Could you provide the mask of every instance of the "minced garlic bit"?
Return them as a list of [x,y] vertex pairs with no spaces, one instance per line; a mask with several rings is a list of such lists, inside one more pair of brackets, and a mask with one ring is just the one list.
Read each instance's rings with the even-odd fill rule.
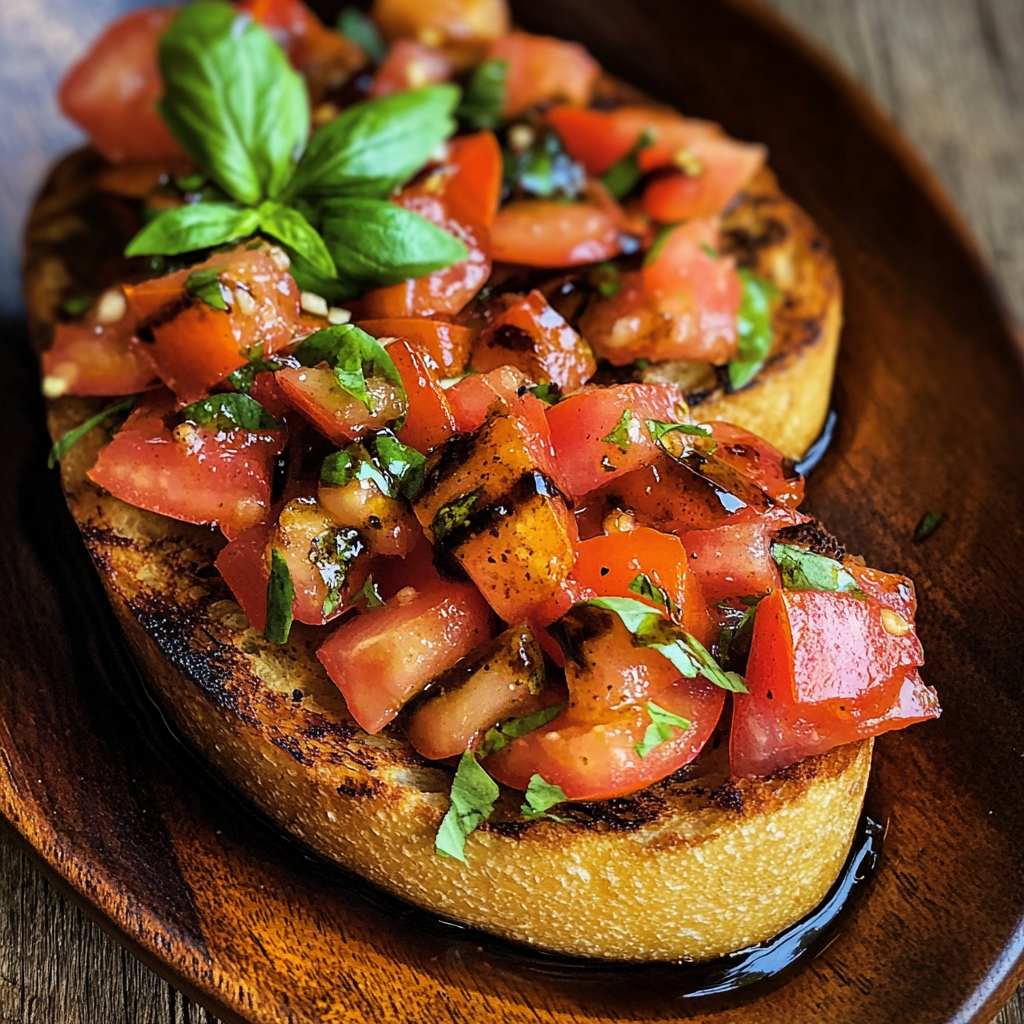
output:
[[44,396],[49,399],[55,399],[65,395],[69,388],[69,383],[64,377],[58,376],[45,376],[42,382],[42,392]]
[[340,111],[338,107],[333,103],[328,101],[317,106],[312,115],[312,124],[316,127],[321,127],[331,122],[339,115]]
[[271,246],[268,251],[268,254],[277,269],[283,272],[288,271],[290,267],[290,259],[285,251],[277,246]]
[[430,80],[430,71],[428,66],[424,60],[412,59],[406,66],[406,80],[409,88],[418,88],[427,85]]
[[683,148],[676,152],[673,157],[673,163],[688,176],[697,176],[704,172],[705,166],[702,160],[690,148]]
[[891,635],[898,637],[904,636],[910,631],[911,627],[910,623],[901,615],[897,612],[888,608],[883,608],[881,612],[881,622],[885,631]]
[[242,314],[248,316],[253,315],[256,311],[256,302],[250,293],[244,288],[239,286],[234,289],[234,295],[235,303]]
[[352,317],[351,311],[343,308],[333,306],[328,309],[327,319],[333,325],[342,325],[350,322]]
[[127,301],[124,293],[120,288],[115,289],[109,289],[102,294],[96,306],[96,321],[101,324],[113,324],[123,319],[127,311]]
[[450,148],[447,141],[441,141],[430,154],[429,162],[434,163],[444,163],[448,158],[450,154]]
[[617,509],[611,512],[604,518],[602,526],[606,534],[620,533],[628,533],[633,531],[637,525],[634,517],[631,513]]
[[510,148],[514,151],[519,152],[524,152],[532,146],[535,140],[535,132],[533,128],[526,124],[516,124],[509,129],[507,137]]
[[325,298],[315,293],[309,292],[300,292],[300,303],[302,310],[311,315],[327,319],[329,311],[327,302]]

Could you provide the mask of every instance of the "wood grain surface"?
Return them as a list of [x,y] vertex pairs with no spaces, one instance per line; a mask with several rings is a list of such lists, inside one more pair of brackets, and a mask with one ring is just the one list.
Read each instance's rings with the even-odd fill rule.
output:
[[[1012,310],[1024,321],[1024,96],[1024,3],[1014,0],[769,0],[771,5],[825,45],[885,105],[949,189],[992,262]],[[185,999],[132,958],[49,885],[6,837],[0,837],[0,1021],[6,1024],[207,1024],[216,1018]],[[1024,1003],[1020,994],[998,1019],[1001,1024],[1022,1024]]]

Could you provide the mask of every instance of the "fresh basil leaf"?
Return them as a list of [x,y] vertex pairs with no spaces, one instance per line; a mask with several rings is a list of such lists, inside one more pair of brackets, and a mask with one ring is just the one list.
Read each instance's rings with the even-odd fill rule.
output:
[[605,597],[592,599],[586,603],[592,606],[613,612],[619,617],[628,631],[635,636],[649,620],[656,622],[662,618],[661,613],[656,609],[645,603],[632,598]]
[[281,430],[281,424],[256,401],[248,395],[236,392],[227,392],[212,395],[182,409],[180,413],[181,421],[226,432],[241,430],[253,432]]
[[559,715],[564,710],[565,704],[557,704],[520,718],[509,720],[487,730],[477,754],[481,759],[504,748],[512,741],[543,727]]
[[353,281],[343,281],[335,277],[327,277],[317,272],[298,250],[287,248],[291,263],[289,271],[301,291],[312,292],[325,298],[329,303],[337,305],[357,297],[367,289]]
[[295,592],[287,562],[282,553],[275,548],[271,552],[271,569],[267,587],[267,611],[264,636],[268,641],[281,644],[287,642],[293,620],[293,605],[295,598]]
[[372,441],[377,456],[386,473],[395,483],[397,491],[410,500],[415,497],[424,482],[426,457],[414,449],[405,445],[390,431],[380,431]]
[[456,125],[452,115],[459,101],[460,91],[456,86],[445,84],[410,90],[353,105],[313,135],[288,189],[288,196],[355,196],[384,197],[422,168],[439,145],[455,131]]
[[441,506],[435,514],[431,528],[435,543],[441,542],[455,530],[463,526],[468,522],[472,512],[483,492],[482,485],[475,490],[459,497]]
[[229,374],[227,378],[228,383],[238,392],[248,395],[251,391],[256,375],[262,372],[277,372],[287,361],[276,359],[268,360],[263,357],[264,348],[263,344],[258,344],[250,350],[247,363],[243,366]]
[[572,819],[546,813],[552,807],[565,802],[567,798],[565,792],[557,785],[546,782],[539,774],[534,774],[529,781],[525,796],[526,800],[521,809],[521,814],[530,819],[547,818],[565,823],[569,823]]
[[450,794],[450,806],[441,824],[435,840],[435,850],[439,854],[465,862],[465,845],[467,837],[484,821],[490,817],[499,794],[499,788],[480,765],[473,753],[467,750],[461,757]]
[[83,423],[67,432],[51,446],[48,458],[48,468],[52,469],[76,443],[109,418],[123,412],[128,412],[133,406],[140,395],[136,394],[127,397],[110,406],[88,419]]
[[256,211],[225,203],[202,203],[184,205],[164,211],[142,228],[124,249],[127,257],[153,255],[172,256],[220,245],[252,234],[259,227],[259,218]]
[[200,0],[184,7],[160,39],[158,57],[165,90],[158,109],[176,139],[216,185],[238,201],[254,206],[265,198],[275,198],[291,178],[308,133],[309,109],[306,86],[266,28],[252,19],[237,14],[230,5],[212,0]]
[[459,120],[474,130],[495,129],[501,123],[507,92],[508,64],[506,60],[490,58],[483,61],[474,69],[456,114]]
[[628,452],[630,445],[634,439],[633,434],[634,433],[632,412],[631,408],[626,408],[623,412],[618,423],[610,433],[601,439],[604,442],[614,444],[624,453]]
[[670,607],[670,599],[665,591],[656,585],[646,573],[640,572],[628,586],[630,591],[655,602],[666,608]]
[[698,425],[649,420],[645,420],[645,424],[652,439],[657,442],[668,433],[678,432],[710,439],[712,435],[708,428]]
[[677,728],[687,732],[691,727],[691,722],[660,707],[652,702],[647,702],[646,708],[651,720],[651,725],[647,728],[643,741],[634,747],[640,758],[644,758],[660,745],[673,739],[673,729]]
[[189,275],[185,282],[185,291],[199,299],[215,310],[225,312],[229,311],[229,305],[228,298],[230,294],[220,279],[220,272],[213,268],[197,271]]
[[668,240],[671,235],[679,226],[678,224],[670,224],[664,226],[659,229],[650,248],[644,257],[643,262],[644,267],[650,266],[657,261],[663,251]]
[[586,172],[583,166],[569,157],[556,133],[548,129],[539,132],[529,146],[521,150],[506,146],[503,152],[503,177],[502,192],[504,199],[514,195],[548,198],[578,199],[586,189]]
[[922,543],[932,536],[945,519],[945,515],[941,513],[927,512],[922,517],[915,529],[913,536],[913,541],[916,545]]
[[332,199],[324,204],[323,237],[341,277],[368,289],[400,283],[408,279],[421,277],[466,259],[470,253],[464,243],[419,215],[386,200],[357,199]]
[[258,210],[260,229],[286,246],[289,251],[301,253],[303,258],[315,274],[330,278],[336,277],[336,268],[325,243],[320,235],[301,212],[272,201],[262,203]]
[[334,486],[345,486],[356,479],[361,460],[354,452],[348,449],[344,449],[333,453],[327,456],[322,463],[320,477],[321,482]]
[[793,590],[809,590],[844,593],[860,597],[865,596],[850,573],[840,562],[798,546],[774,542],[771,548],[772,557],[778,565],[781,573],[784,587]]
[[713,657],[695,637],[677,628],[677,635],[671,644],[661,645],[652,644],[678,668],[685,676],[689,674],[680,667],[684,662],[688,667],[695,664],[700,675],[717,686],[730,692],[743,693],[749,692],[742,678],[738,673],[724,671]]
[[337,31],[349,38],[359,46],[374,66],[382,63],[387,53],[387,47],[376,25],[370,17],[357,7],[350,6],[343,9],[338,16],[336,24]]
[[600,179],[615,199],[622,199],[635,188],[643,175],[639,162],[640,153],[654,144],[656,135],[649,129],[644,129],[634,145],[627,154],[618,160]]
[[325,361],[333,370],[339,386],[347,393],[362,402],[371,413],[375,411],[365,383],[368,377],[383,377],[396,386],[404,398],[405,392],[401,376],[393,361],[379,342],[353,324],[332,326],[316,332],[302,341],[293,353],[302,365],[313,367]]
[[708,256],[713,259],[718,259],[721,255],[719,251],[707,243],[702,241],[703,242],[698,243],[698,247]]
[[747,385],[762,367],[770,352],[773,335],[771,300],[778,293],[775,286],[746,269],[737,270],[743,287],[740,306],[737,317],[738,348],[736,358],[728,364],[730,387],[735,390]]
[[384,603],[371,574],[369,574],[364,582],[363,586],[353,595],[351,604],[355,605],[361,600],[367,609],[371,609],[382,606]]
[[341,603],[343,590],[352,564],[365,549],[365,545],[358,531],[348,527],[331,527],[315,537],[311,541],[308,558],[316,568],[327,589],[322,610],[324,616],[334,615]]
[[555,382],[547,382],[529,388],[530,393],[551,407],[563,399],[561,389]]

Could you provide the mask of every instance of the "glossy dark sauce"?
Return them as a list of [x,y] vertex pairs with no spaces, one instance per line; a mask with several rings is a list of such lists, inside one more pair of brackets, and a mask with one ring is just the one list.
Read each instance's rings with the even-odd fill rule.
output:
[[818,437],[808,450],[803,459],[795,465],[796,471],[805,476],[810,474],[819,464],[830,447],[833,440],[838,418],[837,412],[833,408],[829,412],[821,432]]

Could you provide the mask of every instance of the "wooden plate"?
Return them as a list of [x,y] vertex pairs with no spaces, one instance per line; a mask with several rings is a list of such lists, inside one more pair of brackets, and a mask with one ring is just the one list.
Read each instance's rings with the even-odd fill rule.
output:
[[[906,573],[918,580],[928,680],[939,688],[946,712],[940,722],[885,736],[878,744],[871,802],[889,826],[879,871],[852,906],[843,931],[820,957],[786,983],[714,1006],[685,1004],[669,982],[608,985],[558,976],[478,948],[473,937],[424,926],[420,917],[316,864],[249,815],[174,741],[142,691],[46,460],[35,367],[17,327],[9,326],[0,405],[0,461],[7,484],[0,493],[0,557],[6,585],[0,592],[0,812],[50,875],[150,966],[224,1018],[257,1022],[577,1022],[691,1019],[736,1024],[987,1022],[1022,975],[1024,892],[1024,527],[1024,383],[1013,339],[972,244],[930,178],[861,93],[759,9],[733,0],[524,0],[514,8],[529,29],[582,39],[611,72],[690,113],[720,120],[738,137],[768,141],[783,185],[832,235],[845,277],[848,317],[835,400],[839,421],[835,442],[810,482],[811,509],[870,563]],[[944,511],[948,521],[920,547],[910,540],[923,512]]]

